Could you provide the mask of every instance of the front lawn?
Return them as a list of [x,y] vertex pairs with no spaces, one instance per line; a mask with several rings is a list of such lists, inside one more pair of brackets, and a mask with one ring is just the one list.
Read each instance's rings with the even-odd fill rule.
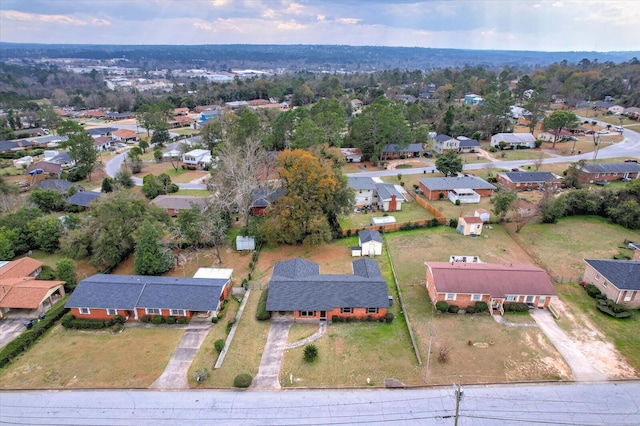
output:
[[58,325],[29,350],[20,356],[11,364],[0,370],[0,387],[7,389],[48,388],[127,388],[148,387],[161,375],[184,332],[180,329],[154,328],[125,328],[122,333],[113,334],[109,331],[91,331],[67,330]]
[[[402,203],[402,211],[390,212],[387,213],[380,211],[365,213],[362,212],[358,213],[353,212],[346,216],[342,216],[339,218],[340,224],[343,229],[356,228],[371,226],[371,217],[381,217],[385,215],[392,216],[395,218],[398,223],[424,219],[431,219],[434,217],[414,201],[406,203]],[[405,186],[408,191],[410,189]]]

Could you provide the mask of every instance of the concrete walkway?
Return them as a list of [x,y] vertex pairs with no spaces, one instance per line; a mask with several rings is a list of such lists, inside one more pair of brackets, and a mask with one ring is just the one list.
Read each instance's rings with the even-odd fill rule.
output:
[[500,315],[492,315],[495,321],[504,326],[511,327],[538,327],[540,326],[536,323],[519,323],[509,322],[504,319],[505,318]]
[[214,366],[214,370],[220,368],[228,351],[228,349],[232,341],[241,318],[251,291],[252,290],[247,290],[243,297],[243,299],[238,310],[235,317],[235,321],[231,328],[229,333],[225,341],[225,344],[223,349],[219,355],[217,360]]
[[286,344],[285,349],[291,349],[301,347],[319,339],[323,335],[324,335],[327,329],[327,325],[326,321],[320,321],[318,331],[311,336],[299,341],[288,344]]
[[212,325],[209,319],[206,321],[198,321],[195,317],[187,328],[178,346],[172,355],[163,373],[150,387],[153,389],[189,389],[187,376],[188,370],[198,350],[204,341]]
[[251,389],[260,390],[277,390],[281,389],[279,381],[279,374],[289,330],[293,323],[293,318],[289,316],[278,317],[276,313],[271,320],[271,325],[269,333],[262,357],[258,373],[252,382]]
[[603,373],[595,368],[592,364],[582,352],[577,344],[569,338],[566,334],[557,324],[548,310],[543,310],[535,309],[530,313],[540,328],[553,344],[569,366],[571,368],[575,381],[603,381],[607,380],[607,376]]

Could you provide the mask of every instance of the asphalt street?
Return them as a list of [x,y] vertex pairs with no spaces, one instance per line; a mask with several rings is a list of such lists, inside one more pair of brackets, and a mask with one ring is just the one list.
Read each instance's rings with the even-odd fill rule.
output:
[[[0,422],[9,425],[137,425],[144,424],[167,425],[185,424],[198,425],[350,425],[359,424],[450,425],[454,424],[455,404],[453,385],[437,388],[419,389],[313,390],[292,390],[275,392],[257,391],[192,391],[172,392],[150,391],[40,391],[0,392]],[[460,402],[459,425],[605,425],[640,425],[640,383],[636,381],[600,384],[568,384],[465,386],[463,377],[462,397]],[[457,377],[452,377],[452,382],[457,382]]]

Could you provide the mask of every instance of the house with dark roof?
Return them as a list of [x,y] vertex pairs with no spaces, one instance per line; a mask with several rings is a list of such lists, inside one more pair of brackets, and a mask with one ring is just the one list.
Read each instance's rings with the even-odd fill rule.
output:
[[404,196],[396,185],[389,183],[376,183],[375,188],[377,196],[377,205],[378,209],[387,212],[402,211],[402,203],[406,201]]
[[455,305],[462,309],[474,306],[476,302],[485,302],[494,313],[504,314],[504,305],[510,303],[525,303],[533,307],[548,307],[556,293],[550,280],[545,271],[532,265],[520,264],[498,264],[443,262],[426,262],[426,286],[433,305],[440,301],[444,301],[451,305]]
[[249,207],[250,213],[253,216],[264,216],[266,210],[268,206],[275,202],[280,197],[285,194],[285,190],[281,188],[276,189],[261,188],[257,189],[254,189],[252,193],[252,201]]
[[460,143],[459,140],[447,135],[442,134],[438,134],[433,138],[434,142],[434,151],[438,153],[444,153],[451,150],[458,151]]
[[368,207],[377,204],[376,182],[370,177],[348,176],[348,184],[355,192],[355,207],[359,208]]
[[46,161],[39,161],[32,164],[28,167],[27,172],[30,172],[36,170],[42,170],[36,174],[46,174],[55,176],[59,179],[61,175],[62,171],[62,166],[59,164],[53,163]]
[[267,300],[267,310],[272,312],[272,318],[277,311],[284,314],[292,313],[295,320],[301,322],[332,321],[339,318],[380,319],[385,317],[389,303],[389,296],[386,283],[380,272],[378,263],[368,258],[359,259],[352,262],[352,274],[321,274],[318,263],[296,258],[274,264]]
[[579,170],[579,181],[583,183],[590,183],[598,181],[612,181],[626,179],[637,179],[640,173],[640,164],[632,162],[625,162],[611,163],[603,162],[601,163],[587,163]]
[[562,179],[558,176],[550,172],[501,172],[496,175],[498,183],[507,188],[518,191],[533,190],[537,189],[550,188],[557,189],[561,185]]
[[62,152],[47,160],[48,161],[55,164],[58,164],[64,169],[72,167],[76,164],[76,162],[71,156],[69,152]]
[[33,145],[32,143],[26,140],[5,140],[0,142],[0,152],[13,151],[17,151],[30,149]]
[[208,197],[192,196],[159,195],[151,201],[151,203],[166,210],[171,216],[177,216],[181,210],[189,210],[194,206],[198,207],[202,211],[206,210],[207,206]]
[[119,120],[124,120],[133,118],[133,113],[129,112],[120,113],[118,112],[107,112],[104,116],[105,119],[110,120],[118,121]]
[[28,312],[31,316],[36,316],[49,310],[55,302],[65,296],[64,281],[58,281],[38,280],[37,278],[42,268],[43,263],[37,260],[28,257],[24,257],[13,261],[0,261],[0,318],[5,317],[11,310],[15,313]]
[[381,158],[385,160],[392,159],[404,158],[419,157],[424,151],[422,144],[414,143],[404,147],[398,144],[392,144],[384,145],[381,151]]
[[143,316],[184,317],[188,320],[198,313],[205,313],[216,316],[222,302],[227,296],[230,290],[231,282],[230,278],[194,278],[129,275],[98,274],[80,281],[65,305],[76,318],[108,320],[118,315],[127,320],[140,320]]
[[467,176],[428,178],[423,178],[418,180],[419,184],[419,188],[423,191],[424,196],[429,200],[436,200],[449,198],[449,193],[455,190],[462,193],[466,193],[471,190],[481,196],[492,196],[496,187],[488,182],[476,176],[468,175]]
[[346,162],[354,162],[358,163],[362,161],[362,151],[358,148],[341,148],[341,151],[344,158]]
[[480,145],[479,141],[461,136],[456,139],[459,141],[458,153],[480,153]]
[[582,280],[586,283],[594,285],[611,300],[630,308],[636,309],[640,308],[640,261],[635,260],[585,259],[586,265]]
[[71,187],[75,187],[79,193],[84,191],[84,188],[82,186],[78,185],[66,180],[58,179],[45,179],[37,184],[36,186],[41,189],[46,190],[54,190],[59,192],[64,195],[68,192]]
[[374,206],[383,211],[390,212],[402,210],[402,204],[408,200],[403,193],[404,191],[401,186],[388,183],[375,182],[371,177],[348,176],[348,184],[355,192],[355,208],[365,208]]
[[382,246],[383,242],[381,234],[377,230],[366,229],[358,231],[358,247],[352,247],[352,256],[373,256],[382,254]]
[[101,136],[111,136],[113,132],[114,132],[118,130],[118,128],[108,127],[97,127],[99,128],[94,128],[86,129],[86,132],[94,138],[100,137]]
[[100,197],[104,195],[103,193],[99,192],[89,191],[84,192],[78,192],[69,197],[65,199],[65,203],[78,206],[84,207],[88,207],[91,202]]

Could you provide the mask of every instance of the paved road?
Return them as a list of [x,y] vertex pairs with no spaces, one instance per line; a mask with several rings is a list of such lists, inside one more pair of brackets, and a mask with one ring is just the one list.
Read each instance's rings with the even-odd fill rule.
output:
[[279,314],[275,313],[271,320],[271,324],[270,329],[261,360],[258,373],[252,383],[251,388],[258,390],[275,390],[280,389],[279,374],[289,330],[293,323],[293,318],[288,316],[282,318],[278,318]]
[[533,318],[543,332],[549,339],[563,357],[571,369],[575,381],[606,381],[608,376],[595,368],[592,363],[582,352],[577,344],[567,336],[563,330],[559,327],[548,310],[543,310],[535,309],[530,311]]
[[198,350],[204,341],[212,325],[211,321],[196,321],[195,318],[190,323],[185,332],[176,349],[172,355],[163,373],[150,387],[154,389],[189,389],[187,373],[190,366]]
[[[429,425],[452,425],[454,421],[455,403],[450,386],[425,389],[397,389],[335,390],[270,392],[232,391],[194,391],[172,392],[137,391],[70,391],[0,392],[0,419],[3,424],[92,425],[137,425],[144,424],[167,425],[185,424],[196,425],[343,425],[366,424]],[[464,394],[460,404],[459,425],[506,425],[549,424],[576,425],[640,425],[640,382],[627,383],[472,386],[463,386]]]

